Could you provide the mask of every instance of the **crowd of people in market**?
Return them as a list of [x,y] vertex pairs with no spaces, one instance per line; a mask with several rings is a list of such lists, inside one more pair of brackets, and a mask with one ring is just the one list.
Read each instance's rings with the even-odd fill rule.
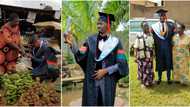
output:
[[26,54],[25,49],[22,43],[21,33],[19,25],[20,21],[19,16],[15,13],[11,13],[9,16],[8,20],[2,27],[1,25],[0,36],[1,36],[0,43],[0,71],[2,76],[6,73],[12,73],[16,72],[16,65],[19,59],[20,58],[25,57],[29,57],[31,62],[32,62],[32,70],[31,74],[33,78],[39,77],[41,81],[48,79],[50,79],[54,82],[58,76],[59,78],[59,70],[58,63],[56,55],[60,53],[50,45],[50,41],[49,41],[43,37],[46,35],[50,35],[52,33],[48,33],[47,34],[48,30],[44,30],[40,33],[36,33],[36,32],[31,30],[29,34],[30,36],[30,40],[28,41],[28,45],[31,45],[31,49],[30,53]]

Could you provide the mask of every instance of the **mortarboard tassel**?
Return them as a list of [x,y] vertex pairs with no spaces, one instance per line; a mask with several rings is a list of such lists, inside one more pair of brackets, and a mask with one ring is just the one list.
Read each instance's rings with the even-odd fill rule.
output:
[[108,14],[107,19],[107,24],[108,22],[107,26],[107,30],[110,34],[111,29],[110,31],[110,19]]

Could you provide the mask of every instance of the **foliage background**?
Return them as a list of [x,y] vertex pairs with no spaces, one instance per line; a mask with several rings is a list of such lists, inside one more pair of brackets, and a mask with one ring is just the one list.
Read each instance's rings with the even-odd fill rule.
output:
[[[99,11],[104,11],[102,12],[110,13],[115,15],[116,20],[112,26],[112,33],[117,36],[119,37],[123,44],[123,46],[126,51],[126,55],[128,56],[128,29],[126,25],[127,22],[129,18],[129,13],[128,15],[129,9],[129,5],[128,1],[82,1],[63,1],[62,6],[62,31],[65,31],[67,17],[71,15],[72,21],[71,29],[74,35],[74,37],[78,45],[80,45],[87,37],[88,36],[97,32],[96,24],[99,17],[98,14]],[[70,52],[70,51],[65,44],[62,45],[63,49],[63,55],[68,63],[74,63],[74,61]],[[117,30],[119,24],[122,24],[124,28],[122,31],[116,31],[116,28]]]

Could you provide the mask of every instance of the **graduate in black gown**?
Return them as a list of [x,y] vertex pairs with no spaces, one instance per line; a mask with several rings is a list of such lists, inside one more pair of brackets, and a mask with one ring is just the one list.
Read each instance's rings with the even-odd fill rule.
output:
[[160,83],[162,79],[162,71],[167,71],[167,78],[168,84],[170,84],[172,83],[170,77],[171,79],[171,71],[173,66],[172,63],[172,43],[171,43],[173,35],[175,34],[175,24],[172,22],[167,20],[167,15],[166,17],[167,10],[161,9],[160,9],[155,13],[158,13],[160,17],[160,21],[152,25],[152,29],[153,37],[155,42],[155,46],[156,62],[156,69],[158,72],[158,80],[157,84],[161,84]]
[[128,64],[126,59],[127,59],[124,53],[125,53],[122,47],[122,45],[119,39],[113,35],[111,34],[110,29],[111,23],[115,20],[113,15],[99,12],[100,17],[97,24],[98,32],[97,34],[92,35],[88,37],[81,48],[78,48],[76,44],[72,42],[72,34],[70,33],[65,33],[65,39],[71,48],[72,51],[78,64],[80,65],[84,72],[85,80],[84,78],[84,83],[82,99],[82,105],[85,106],[113,106],[114,104],[115,99],[116,87],[117,82],[119,79],[128,75]]

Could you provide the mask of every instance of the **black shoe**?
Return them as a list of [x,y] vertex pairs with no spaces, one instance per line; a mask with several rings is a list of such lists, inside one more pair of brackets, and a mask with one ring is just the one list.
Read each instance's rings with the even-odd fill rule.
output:
[[158,80],[157,83],[158,86],[161,82],[161,80]]
[[169,81],[166,82],[170,85],[171,83],[172,85],[172,81],[169,80]]

